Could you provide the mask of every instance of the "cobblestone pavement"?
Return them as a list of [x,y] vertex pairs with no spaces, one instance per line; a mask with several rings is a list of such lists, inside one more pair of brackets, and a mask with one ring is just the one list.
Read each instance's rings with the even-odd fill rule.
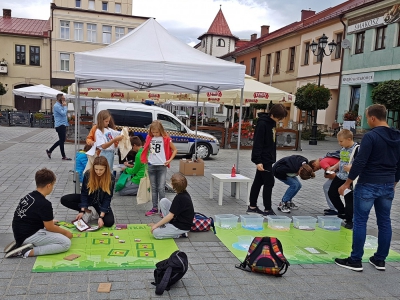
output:
[[[190,268],[183,280],[162,296],[165,299],[342,299],[400,299],[400,263],[387,263],[386,272],[379,272],[368,264],[364,264],[364,271],[359,273],[341,268],[332,264],[292,265],[282,279],[238,270],[233,266],[239,262],[221,242],[199,242],[190,238],[176,240],[180,249],[188,254]],[[35,189],[34,174],[39,168],[46,167],[51,169],[58,175],[54,191],[48,198],[53,204],[56,220],[71,220],[76,214],[61,206],[59,200],[62,195],[72,192],[73,184],[69,172],[73,167],[73,162],[62,161],[58,148],[54,152],[50,161],[44,152],[58,139],[54,129],[44,129],[13,127],[0,127],[0,252],[12,238],[11,221],[18,199]],[[18,259],[0,259],[0,299],[58,299],[149,299],[158,298],[151,283],[154,270],[103,271],[51,273],[30,273],[36,258]],[[214,187],[214,200],[209,199],[210,173],[230,173],[231,167],[236,161],[236,150],[221,150],[218,155],[205,162],[205,177],[188,177],[189,186],[188,190],[192,196],[196,211],[209,215],[224,213],[242,214],[246,209],[246,189],[241,189],[240,200],[231,197],[230,185],[224,184],[223,207],[217,204],[217,183]],[[322,190],[324,179],[320,172],[316,179],[303,182],[303,187],[295,199],[301,206],[295,215],[320,215],[326,205]],[[144,216],[145,211],[149,209],[150,205],[136,206],[134,197],[125,197],[115,196],[112,204],[118,223],[147,223],[153,218]],[[311,160],[339,148],[334,138],[327,141],[319,142],[317,146],[309,146],[307,142],[303,142],[303,152],[278,151],[278,158],[294,154],[302,154]],[[400,251],[399,201],[399,196],[397,192],[392,212],[392,224],[394,230],[392,248]],[[255,172],[255,167],[250,161],[251,150],[241,150],[240,155],[240,173],[253,179]],[[285,187],[277,181],[272,195],[275,210]],[[112,282],[112,289],[110,293],[97,293],[98,282]],[[371,218],[368,224],[368,233],[376,235],[375,215],[371,212]],[[177,157],[168,171],[169,176],[178,171],[179,163]],[[74,146],[66,143],[66,154],[70,157],[74,156]],[[262,198],[258,202],[262,207]]]

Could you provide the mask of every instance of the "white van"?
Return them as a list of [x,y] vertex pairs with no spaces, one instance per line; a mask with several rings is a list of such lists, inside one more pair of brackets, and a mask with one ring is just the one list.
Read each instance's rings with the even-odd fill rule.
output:
[[[97,104],[94,116],[94,122],[96,123],[97,114],[102,110],[108,110],[112,115],[118,130],[123,126],[129,127],[129,131],[143,140],[147,137],[148,127],[153,120],[158,120],[163,124],[164,128],[170,136],[179,153],[177,154],[194,154],[195,138],[195,132],[186,127],[177,117],[165,109],[152,105],[148,105],[140,103],[119,102],[109,101],[102,101]],[[207,133],[198,131],[197,138],[197,149],[198,157],[206,159],[211,155],[217,155],[219,151],[219,141],[213,136]]]

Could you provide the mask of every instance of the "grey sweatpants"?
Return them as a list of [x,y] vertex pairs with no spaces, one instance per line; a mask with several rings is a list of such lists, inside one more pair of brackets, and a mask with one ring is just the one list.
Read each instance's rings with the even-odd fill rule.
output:
[[[153,232],[153,236],[157,239],[174,238],[178,238],[181,234],[186,233],[189,231],[187,230],[181,230],[169,223],[167,223],[160,227],[156,228]],[[163,197],[160,201],[160,209],[163,215],[164,216],[168,215],[172,202],[168,199]]]
[[35,256],[51,254],[60,253],[67,251],[71,245],[71,240],[67,237],[62,234],[58,233],[50,232],[45,229],[41,229],[31,236],[26,239],[22,244],[33,244],[33,250]]
[[133,181],[128,180],[128,181],[123,189],[119,191],[120,196],[137,195],[138,190],[139,186],[138,184],[131,182]]

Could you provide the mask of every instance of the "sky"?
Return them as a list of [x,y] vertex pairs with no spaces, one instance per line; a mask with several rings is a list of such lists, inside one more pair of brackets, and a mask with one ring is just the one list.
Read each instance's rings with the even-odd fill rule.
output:
[[[219,10],[221,4],[224,15],[233,34],[241,39],[250,39],[250,34],[257,33],[260,37],[260,29],[262,25],[269,25],[271,32],[289,24],[300,20],[302,9],[310,9],[319,12],[328,8],[339,4],[345,2],[345,0],[331,0],[326,2],[318,0],[208,0],[133,0],[132,14],[137,16],[154,17],[165,28],[172,34],[184,42],[193,46],[199,42],[198,37],[207,31]],[[50,4],[51,0],[0,0],[0,9],[6,8],[11,9],[13,17],[41,19],[48,19],[50,15]]]

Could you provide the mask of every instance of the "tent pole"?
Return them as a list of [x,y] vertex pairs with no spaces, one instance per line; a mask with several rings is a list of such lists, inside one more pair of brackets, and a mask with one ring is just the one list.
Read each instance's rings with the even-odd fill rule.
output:
[[200,93],[199,86],[197,88],[196,100],[196,104],[195,121],[195,137],[196,135],[195,142],[195,147],[194,151],[195,155],[195,159],[197,160],[197,138],[198,124],[197,120],[198,116],[199,93],[199,91]]
[[79,82],[76,78],[75,81],[75,85],[76,89],[75,98],[75,110],[74,114],[75,118],[75,128],[74,133],[75,131],[74,138],[74,146],[75,151],[73,156],[74,162],[74,167],[73,171],[74,175],[73,178],[75,194],[79,194],[80,193],[79,189],[77,192],[77,186],[76,182],[80,183],[79,182],[79,174],[75,171],[76,169],[76,154],[78,150],[79,139],[78,135],[79,129],[78,131],[79,126],[78,117],[78,104],[79,86]]
[[[240,108],[239,113],[239,122],[238,131],[237,150],[236,169],[236,173],[240,175],[239,162],[240,142],[241,138],[241,132],[242,118],[242,114],[243,98],[244,88],[241,88]],[[240,184],[238,183],[233,182],[232,184],[231,182],[231,196],[234,197],[236,196],[236,184]]]

